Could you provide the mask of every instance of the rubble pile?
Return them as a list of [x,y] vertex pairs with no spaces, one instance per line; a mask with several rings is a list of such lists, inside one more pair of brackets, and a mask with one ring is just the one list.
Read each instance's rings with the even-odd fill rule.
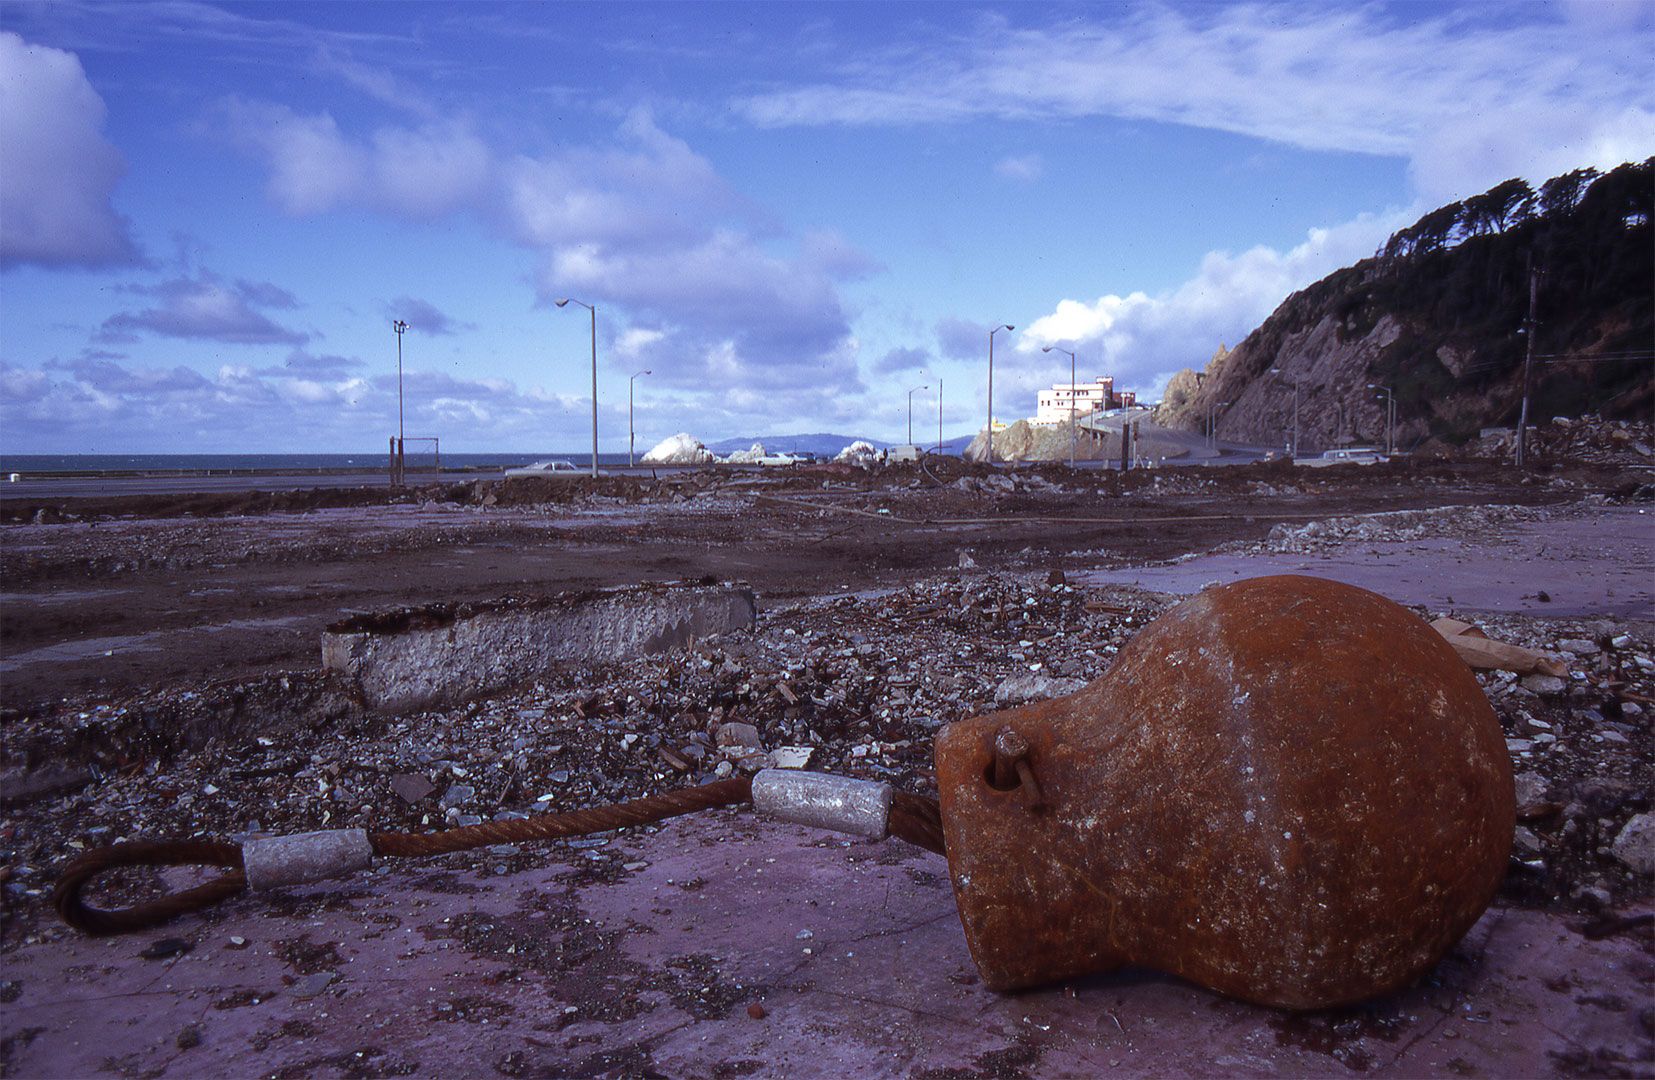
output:
[[[7,754],[28,747],[28,767],[12,756],[13,781],[68,769],[72,774],[34,787],[10,781],[0,838],[7,935],[50,933],[47,895],[54,870],[80,850],[122,839],[277,834],[333,827],[418,831],[590,806],[770,767],[800,767],[892,782],[909,791],[933,794],[932,741],[938,726],[1015,703],[1069,693],[1104,673],[1120,645],[1171,601],[1163,595],[1124,590],[1089,596],[1055,573],[943,576],[893,590],[816,598],[762,614],[758,629],[700,642],[688,651],[566,673],[458,707],[382,717],[330,703],[331,713],[299,723],[266,706],[273,696],[249,685],[184,696],[218,697],[227,713],[195,752],[167,751],[158,743],[85,738],[87,728],[139,725],[156,714],[158,690],[140,699],[86,699],[9,723]],[[1521,823],[1508,895],[1520,902],[1591,909],[1623,902],[1649,891],[1650,798],[1655,786],[1655,651],[1646,626],[1512,617],[1486,622],[1488,634],[1572,657],[1569,677],[1479,674],[1502,721],[1518,775]],[[500,847],[446,857],[485,872],[506,873],[536,858],[532,848]],[[567,842],[604,873],[628,873],[600,835]]]
[[1542,521],[1556,516],[1556,509],[1511,505],[1472,505],[1342,516],[1295,525],[1286,523],[1275,525],[1261,544],[1230,544],[1219,550],[1295,554],[1307,554],[1332,550],[1350,542],[1403,542],[1452,537],[1495,537],[1510,523]]
[[[1554,417],[1550,423],[1531,429],[1529,448],[1537,460],[1555,462],[1562,461],[1612,465],[1655,465],[1655,424],[1631,421],[1608,421],[1597,415],[1587,415],[1578,418]],[[1465,446],[1465,452],[1471,456],[1501,459],[1511,458],[1516,452],[1516,433],[1514,429],[1491,430]]]

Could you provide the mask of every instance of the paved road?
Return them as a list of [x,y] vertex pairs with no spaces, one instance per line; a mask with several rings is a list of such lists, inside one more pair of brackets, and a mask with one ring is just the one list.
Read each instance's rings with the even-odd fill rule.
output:
[[[388,487],[388,478],[384,471],[368,472],[186,475],[38,477],[0,484],[0,500],[52,500],[66,498],[266,491],[289,491],[328,488]],[[474,472],[451,472],[442,474],[442,482],[502,479],[503,470],[481,470]],[[649,468],[602,467],[603,474],[650,473]],[[410,473],[409,482],[415,485],[435,482],[433,474]],[[585,471],[565,475],[586,476]],[[657,472],[679,471],[669,467]]]

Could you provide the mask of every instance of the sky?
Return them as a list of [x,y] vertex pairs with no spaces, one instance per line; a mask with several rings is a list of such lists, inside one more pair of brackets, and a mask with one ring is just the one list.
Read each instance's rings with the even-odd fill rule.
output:
[[917,438],[936,432],[939,401],[948,438],[983,427],[993,326],[995,418],[1033,415],[1037,389],[1068,379],[1070,349],[1082,380],[1103,375],[1153,401],[1171,374],[1239,341],[1293,291],[1367,255],[1423,211],[1518,175],[1535,182],[1580,166],[1608,167],[1655,154],[1655,3],[1322,4],[648,4],[0,2],[0,451],[13,454],[382,451],[390,435],[439,436],[446,452],[574,451],[591,445],[593,316],[564,296],[595,306],[600,450],[625,452],[631,414],[638,452],[681,430],[703,439],[831,431],[902,442],[912,404]]

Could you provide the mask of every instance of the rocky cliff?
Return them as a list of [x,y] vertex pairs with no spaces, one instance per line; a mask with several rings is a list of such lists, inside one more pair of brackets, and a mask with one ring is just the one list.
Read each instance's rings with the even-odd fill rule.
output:
[[1655,200],[1655,158],[1601,174],[1582,169],[1533,188],[1511,180],[1482,195],[1434,211],[1392,237],[1377,254],[1295,293],[1233,351],[1221,347],[1203,371],[1181,370],[1171,381],[1154,419],[1170,428],[1200,432],[1212,415],[1220,439],[1282,447],[1292,442],[1296,393],[1300,453],[1354,443],[1383,444],[1386,402],[1383,386],[1394,394],[1399,449],[1462,443],[1486,427],[1515,425],[1522,393],[1531,264],[1537,273],[1537,325],[1531,424],[1590,412],[1647,421],[1655,402],[1655,244],[1650,233]]

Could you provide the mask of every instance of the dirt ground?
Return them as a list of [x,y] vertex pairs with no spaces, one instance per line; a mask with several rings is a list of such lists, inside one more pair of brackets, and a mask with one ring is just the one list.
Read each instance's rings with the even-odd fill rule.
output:
[[462,601],[706,576],[750,582],[765,603],[892,584],[958,567],[962,550],[980,567],[1097,569],[1171,559],[1231,542],[1263,539],[1273,525],[1342,515],[1465,504],[1549,504],[1627,488],[1637,478],[1606,468],[1559,471],[1515,483],[1505,468],[1403,465],[1305,477],[1282,465],[1129,474],[1077,472],[1053,466],[995,474],[952,461],[870,476],[847,468],[819,467],[779,477],[694,472],[657,481],[626,478],[462,483],[391,496],[382,489],[4,503],[0,541],[0,665],[7,716],[90,691],[108,693],[196,678],[229,679],[313,664],[320,628],[351,613],[438,601]]
[[[1518,478],[1505,466],[1419,462],[1309,472],[1281,464],[1117,475],[1047,466],[1000,472],[949,461],[867,474],[853,468],[443,485],[392,498],[375,490],[0,505],[0,731],[0,959],[0,1075],[399,1075],[465,1071],[465,1060],[409,1026],[465,1030],[477,1072],[504,1075],[909,1075],[930,1077],[1207,1074],[1650,1075],[1655,1071],[1655,948],[1643,833],[1655,784],[1655,613],[1648,611],[1650,472],[1606,464],[1547,468]],[[1503,639],[1567,659],[1568,678],[1479,674],[1508,737],[1521,821],[1507,882],[1482,926],[1418,989],[1369,1007],[1287,1018],[1158,978],[1106,977],[1032,996],[997,999],[972,983],[939,860],[895,844],[850,847],[731,816],[538,849],[511,845],[381,870],[364,882],[289,902],[254,896],[113,945],[87,942],[56,923],[46,900],[55,868],[86,847],[139,837],[232,837],[344,826],[415,831],[578,808],[749,770],[785,746],[809,752],[809,766],[934,794],[930,739],[940,724],[1082,685],[1178,594],[1227,575],[1288,570],[1370,580],[1425,617],[1456,613]],[[318,669],[321,628],[354,612],[666,580],[747,581],[761,599],[759,626],[673,654],[555,674],[457,707],[403,715],[374,715]],[[182,872],[110,882],[99,902],[124,903]],[[752,904],[732,881],[779,888]],[[796,911],[838,903],[814,927]],[[725,738],[750,724],[756,747]]]

